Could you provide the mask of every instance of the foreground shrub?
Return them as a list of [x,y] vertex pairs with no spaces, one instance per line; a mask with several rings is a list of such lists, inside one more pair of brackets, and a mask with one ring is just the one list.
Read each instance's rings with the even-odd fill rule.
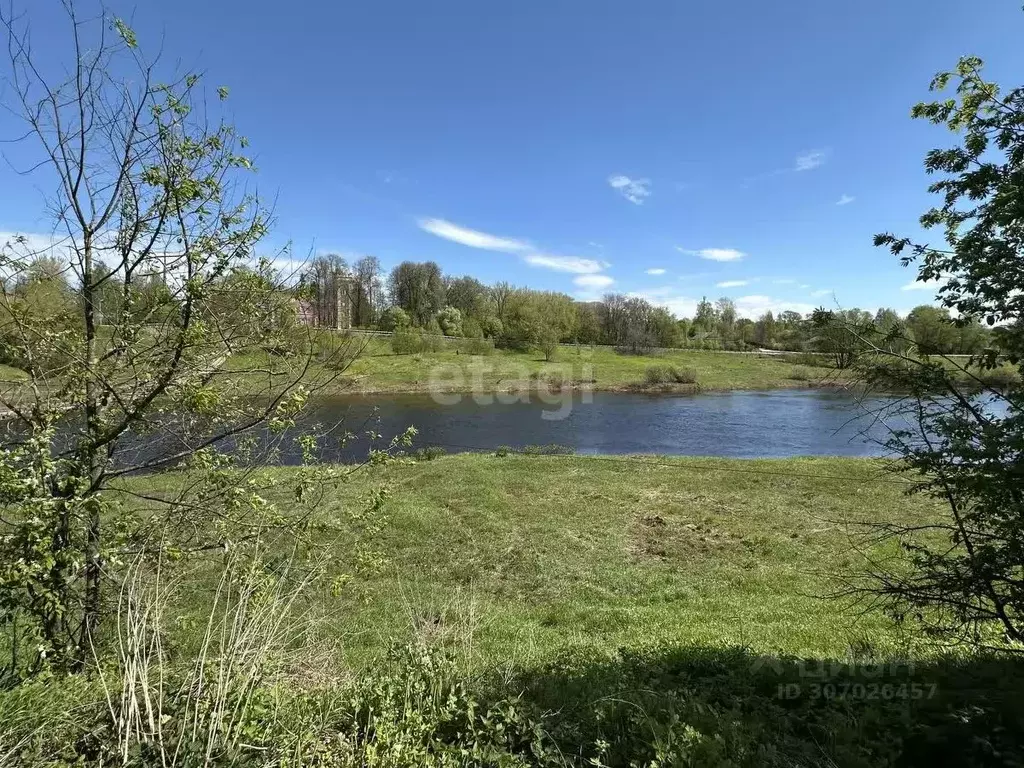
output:
[[756,656],[743,649],[656,646],[624,649],[613,655],[590,650],[568,652],[512,681],[508,688],[519,692],[528,719],[542,719],[544,730],[571,765],[630,766],[847,766],[1018,765],[1024,756],[1024,662],[1019,659],[983,656],[914,662],[874,659],[835,661]]
[[[97,678],[60,678],[0,693],[0,764],[13,766],[70,765],[336,766],[340,767],[473,766],[552,768],[686,766],[721,768],[773,766],[1019,766],[1024,758],[1024,662],[988,655],[914,662],[873,659],[838,661],[756,656],[743,649],[666,646],[637,647],[610,654],[590,649],[569,651],[535,666],[494,669],[470,677],[442,650],[422,644],[394,648],[373,664],[371,674],[315,685],[305,678],[271,681],[261,677],[240,708],[198,709],[193,704],[206,694],[182,682],[199,680],[192,673],[164,670],[168,705],[146,738],[146,723],[126,742],[122,740],[124,718],[134,716],[116,701],[110,707]],[[212,717],[226,725],[223,734],[207,728]],[[195,732],[196,740],[167,737]]]
[[439,334],[424,332],[422,335],[422,351],[434,353],[444,351],[447,347],[447,343],[444,337]]
[[421,330],[416,328],[404,328],[396,330],[391,338],[391,344],[392,350],[396,355],[415,354],[424,351],[423,335]]
[[463,354],[478,356],[487,356],[494,353],[495,349],[493,340],[480,337],[461,339],[458,349]]

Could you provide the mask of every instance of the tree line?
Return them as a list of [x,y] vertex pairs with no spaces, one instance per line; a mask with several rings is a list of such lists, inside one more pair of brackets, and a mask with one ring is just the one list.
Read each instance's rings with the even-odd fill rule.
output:
[[[307,321],[319,326],[338,327],[338,311],[350,312],[346,326],[384,331],[419,330],[424,333],[487,340],[509,350],[550,349],[562,343],[610,345],[635,355],[657,347],[743,351],[761,348],[799,352],[829,353],[844,367],[852,348],[847,336],[815,322],[813,313],[766,311],[757,320],[739,317],[735,303],[726,296],[713,302],[702,298],[693,316],[680,318],[641,297],[610,293],[595,301],[581,302],[561,292],[536,290],[502,281],[489,286],[473,277],[445,275],[437,263],[404,261],[385,274],[377,257],[367,255],[351,263],[336,253],[314,257],[295,275],[282,275],[269,261],[259,266],[241,265],[219,277],[214,294],[225,300],[260,275],[309,309]],[[833,312],[847,324],[900,338],[902,347],[933,355],[974,355],[999,343],[998,333],[970,316],[951,315],[949,308],[922,304],[903,316],[888,307],[872,313],[857,308]],[[112,323],[126,311],[134,322],[158,323],[177,312],[175,279],[157,266],[134,278],[127,293],[116,279],[102,281],[94,293],[98,324]],[[41,256],[6,283],[8,301],[20,301],[26,311],[44,314],[58,327],[62,316],[71,314],[80,291],[69,280],[69,265],[52,256]],[[11,354],[18,346],[0,340],[0,360],[20,367],[23,362]],[[284,328],[295,320],[281,312],[275,320]],[[114,272],[98,262],[96,273],[109,275]]]
[[[687,348],[741,351],[760,348],[805,352],[836,352],[838,341],[814,322],[813,313],[805,315],[794,311],[766,312],[756,319],[740,317],[733,299],[700,300],[692,317],[677,318],[667,309],[638,296],[609,293],[597,301],[578,301],[567,294],[516,286],[503,281],[490,286],[471,276],[445,275],[437,262],[403,261],[385,276],[378,259],[367,255],[350,266],[339,255],[326,255],[313,260],[302,276],[301,284],[315,306],[320,325],[334,325],[336,283],[340,280],[349,298],[353,326],[378,330],[422,329],[425,333],[492,340],[496,345],[511,349],[543,348],[557,343],[607,344],[635,354],[651,348]],[[839,312],[845,320],[858,326],[871,325],[886,332],[896,327],[923,352],[930,354],[976,354],[993,343],[993,332],[972,317],[952,317],[947,308],[921,304],[904,316],[887,307],[872,313],[856,308]]]

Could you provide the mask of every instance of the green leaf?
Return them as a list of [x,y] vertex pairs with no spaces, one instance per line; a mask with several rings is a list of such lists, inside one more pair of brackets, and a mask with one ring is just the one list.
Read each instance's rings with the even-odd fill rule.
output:
[[134,31],[122,19],[114,17],[113,22],[113,27],[128,48],[133,49],[138,47],[137,38]]

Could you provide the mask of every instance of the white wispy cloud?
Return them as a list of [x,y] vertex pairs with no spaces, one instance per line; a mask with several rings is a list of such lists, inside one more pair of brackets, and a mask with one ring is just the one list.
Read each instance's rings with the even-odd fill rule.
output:
[[800,172],[816,169],[822,165],[826,160],[828,155],[827,150],[817,149],[805,152],[797,156],[793,170]]
[[609,265],[607,263],[585,258],[570,256],[561,256],[535,253],[524,256],[524,261],[532,266],[564,272],[580,274],[592,274],[600,272]]
[[73,246],[73,242],[66,234],[62,236],[27,232],[0,231],[0,251],[12,257],[28,259],[45,256],[51,256],[59,258],[67,258]]
[[464,227],[442,219],[432,218],[418,219],[418,225],[422,230],[441,238],[474,248],[512,253],[534,250],[529,242],[517,239],[493,235]]
[[803,290],[810,289],[812,285],[806,284],[801,284],[800,283],[799,288]]
[[665,307],[678,318],[686,317],[691,318],[695,315],[699,299],[682,294],[673,286],[664,286],[643,291],[628,293],[630,297],[641,298],[656,306]]
[[651,275],[662,275],[667,271],[663,268],[651,268],[646,270],[646,274]]
[[[787,301],[764,295],[748,295],[734,299],[738,316],[751,319],[757,319],[766,312],[770,311],[777,315],[785,311],[794,311],[806,314],[814,311],[815,306],[804,303]],[[678,317],[692,318],[695,314],[700,299],[680,292],[675,286],[664,286],[643,291],[633,292],[627,295],[643,298],[657,306],[664,306]]]
[[833,294],[833,289],[820,289],[814,291],[809,294],[813,297],[821,297]]
[[678,251],[685,254],[698,256],[704,259],[721,262],[730,262],[742,260],[746,255],[744,252],[734,249],[728,248],[708,248],[695,250],[685,249],[677,246]]
[[849,204],[855,201],[857,199],[853,196],[843,194],[836,203],[837,206],[844,206]]
[[405,184],[409,183],[409,180],[397,171],[387,169],[383,169],[376,172],[377,179],[383,184]]
[[606,288],[615,283],[614,279],[609,276],[601,274],[584,274],[573,279],[574,284],[582,288],[593,289],[601,289]]
[[608,184],[614,189],[620,193],[624,198],[637,205],[641,205],[651,194],[650,188],[651,184],[650,180],[645,178],[635,179],[619,174],[608,177]]
[[723,288],[727,288],[740,287],[745,286],[749,284],[749,280],[729,280],[716,283],[716,287]]
[[798,302],[783,301],[770,296],[762,295],[750,295],[737,298],[734,302],[736,306],[738,316],[755,319],[770,311],[775,315],[787,311],[793,311],[805,314],[813,312],[815,307],[809,304]]
[[941,286],[945,284],[945,280],[939,279],[933,279],[931,280],[921,281],[917,280],[907,283],[901,287],[901,291],[911,291],[926,290],[937,291]]

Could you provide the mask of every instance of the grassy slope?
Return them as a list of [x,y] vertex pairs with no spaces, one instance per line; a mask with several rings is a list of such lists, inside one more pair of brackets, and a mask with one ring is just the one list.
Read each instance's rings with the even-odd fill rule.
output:
[[[375,655],[387,641],[407,639],[417,631],[448,632],[461,643],[470,640],[481,659],[535,661],[566,645],[591,645],[607,649],[660,640],[713,646],[746,645],[757,651],[837,657],[853,643],[865,641],[882,650],[895,650],[898,639],[887,621],[877,614],[858,617],[835,602],[818,598],[831,588],[825,570],[852,570],[859,561],[837,520],[877,519],[898,511],[903,519],[927,513],[926,502],[903,498],[899,485],[879,481],[882,465],[871,460],[813,459],[749,461],[457,455],[388,469],[395,489],[389,508],[392,520],[379,542],[388,562],[377,575],[357,579],[339,612],[339,627],[353,660]],[[366,490],[355,484],[331,504],[348,504]],[[790,473],[830,476],[819,479]]]

